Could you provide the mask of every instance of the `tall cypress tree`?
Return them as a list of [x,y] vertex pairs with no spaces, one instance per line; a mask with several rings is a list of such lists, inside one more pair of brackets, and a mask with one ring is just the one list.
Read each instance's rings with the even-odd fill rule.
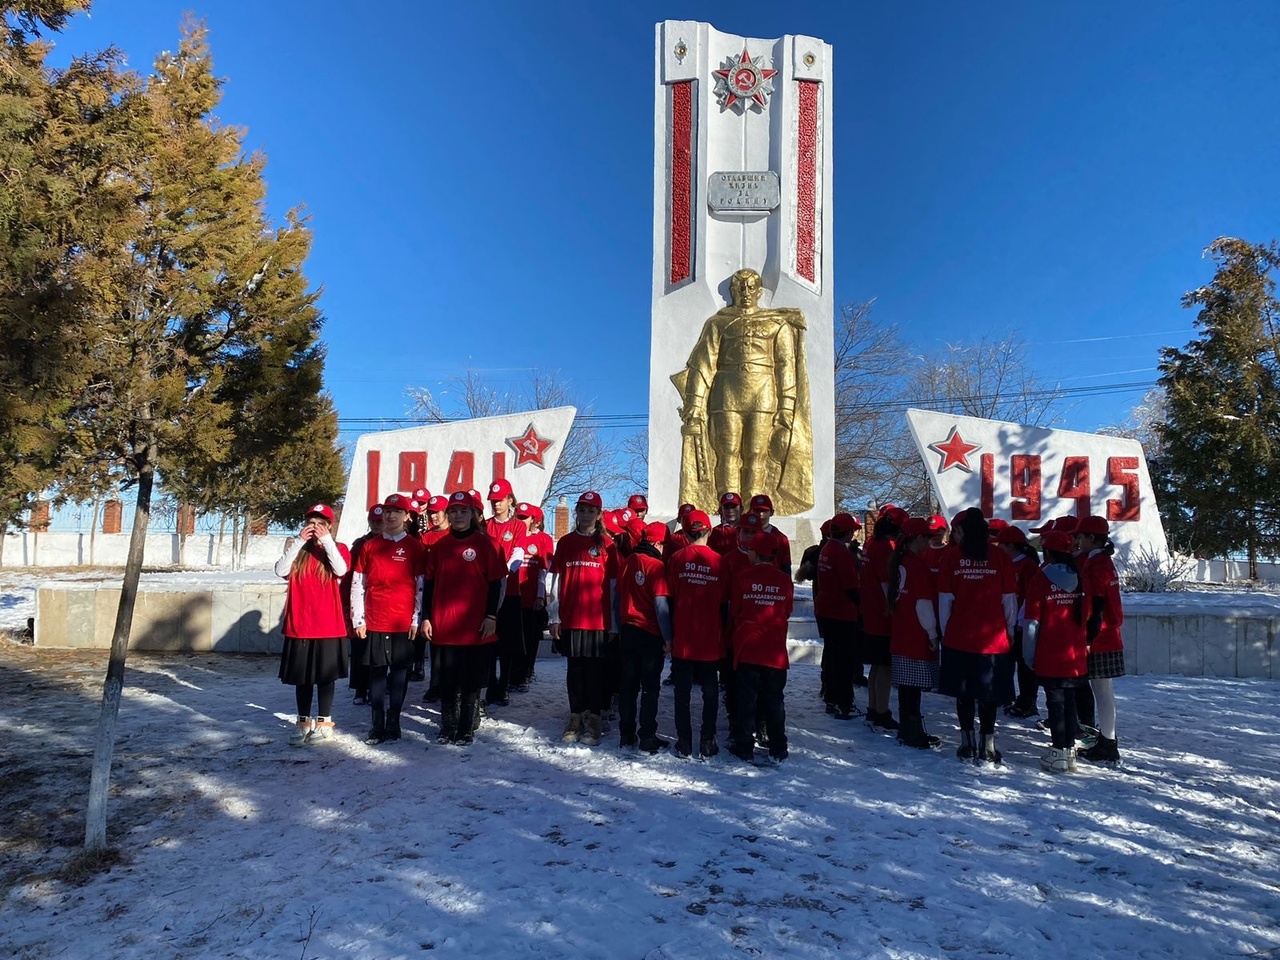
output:
[[1278,243],[1256,244],[1222,236],[1208,247],[1205,254],[1218,265],[1211,283],[1183,295],[1183,307],[1197,309],[1198,337],[1181,349],[1165,348],[1161,351],[1160,384],[1167,396],[1167,418],[1158,428],[1164,447],[1152,470],[1168,530],[1175,544],[1207,556],[1246,554],[1251,578],[1256,579],[1258,555],[1273,557],[1280,553],[1280,337],[1277,330],[1280,313],[1272,274],[1280,265]]

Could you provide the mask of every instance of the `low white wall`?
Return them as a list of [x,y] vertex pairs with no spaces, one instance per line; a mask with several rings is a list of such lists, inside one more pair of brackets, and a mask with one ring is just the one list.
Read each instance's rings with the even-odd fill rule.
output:
[[[1163,602],[1150,594],[1127,610],[1124,631],[1128,673],[1280,679],[1280,611],[1265,603],[1215,606],[1201,611],[1183,601]],[[275,653],[281,648],[280,628],[285,594],[284,582],[230,580],[206,583],[144,583],[140,586],[132,633],[131,649],[173,652]],[[118,584],[63,581],[41,584],[36,596],[35,641],[38,646],[61,648],[109,648],[119,596]],[[807,597],[801,599],[789,628],[792,663],[815,663],[822,653]]]
[[[88,533],[64,532],[35,533],[22,531],[7,534],[3,539],[3,551],[0,555],[0,568],[28,567],[125,566],[131,534],[96,534],[91,541]],[[176,534],[165,533],[147,535],[143,562],[150,567],[168,566],[267,569],[282,555],[287,537],[278,535],[250,537],[243,566],[233,561],[230,537],[224,537],[220,550],[217,534],[192,534],[183,539]]]

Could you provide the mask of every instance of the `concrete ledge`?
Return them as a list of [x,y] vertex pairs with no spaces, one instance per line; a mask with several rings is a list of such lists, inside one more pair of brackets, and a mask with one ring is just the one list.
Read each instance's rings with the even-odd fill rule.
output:
[[[1265,603],[1200,608],[1184,603],[1141,602],[1128,607],[1124,629],[1128,673],[1280,679],[1280,610]],[[162,652],[279,653],[282,644],[281,627],[286,589],[283,581],[220,581],[213,583],[149,583],[144,579],[139,591],[129,649]],[[68,581],[41,584],[36,595],[35,643],[41,647],[109,649],[120,591],[117,584]],[[789,625],[789,651],[792,664],[818,663],[822,647],[808,602],[799,603]],[[549,643],[544,641],[541,653],[554,656]]]

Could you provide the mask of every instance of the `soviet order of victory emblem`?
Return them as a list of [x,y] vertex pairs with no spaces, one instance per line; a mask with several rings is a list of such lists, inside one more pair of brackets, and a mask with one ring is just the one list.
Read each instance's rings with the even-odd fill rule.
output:
[[712,71],[716,81],[715,91],[722,108],[730,108],[741,101],[744,107],[749,100],[764,108],[767,104],[768,98],[773,92],[772,78],[778,70],[766,68],[752,61],[749,52],[744,48],[739,56],[726,58],[724,69]]

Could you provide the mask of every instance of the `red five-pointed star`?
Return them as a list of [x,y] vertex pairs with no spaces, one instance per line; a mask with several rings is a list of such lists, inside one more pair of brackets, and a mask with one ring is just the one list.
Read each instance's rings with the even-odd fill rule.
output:
[[730,108],[738,99],[749,97],[763,107],[766,103],[766,91],[761,89],[762,82],[771,79],[778,71],[774,69],[759,67],[753,64],[748,51],[744,48],[742,54],[729,68],[713,71],[714,75],[721,77],[725,82],[727,90],[725,106]]
[[507,444],[516,454],[515,467],[532,464],[545,469],[543,458],[545,451],[554,444],[554,440],[541,437],[537,434],[531,422],[523,434],[517,437],[505,439]]
[[957,467],[966,472],[973,472],[967,460],[968,455],[974,451],[980,449],[980,444],[967,443],[959,433],[957,427],[953,426],[945,442],[937,442],[930,444],[928,448],[942,455],[938,473],[943,472],[951,467]]

